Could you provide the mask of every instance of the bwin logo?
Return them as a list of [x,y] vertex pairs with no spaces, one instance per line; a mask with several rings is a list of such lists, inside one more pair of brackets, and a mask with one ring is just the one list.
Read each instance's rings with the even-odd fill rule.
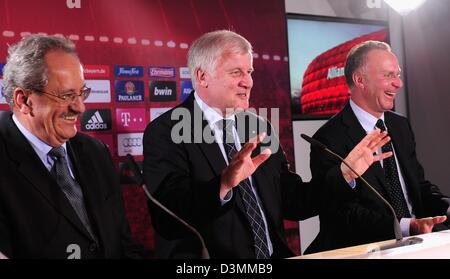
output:
[[66,0],[66,4],[69,9],[77,8],[80,9],[81,7],[81,0]]

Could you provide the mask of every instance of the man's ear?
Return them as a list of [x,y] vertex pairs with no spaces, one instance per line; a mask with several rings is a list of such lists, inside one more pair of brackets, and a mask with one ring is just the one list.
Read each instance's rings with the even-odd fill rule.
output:
[[364,77],[363,73],[360,72],[362,71],[355,71],[352,76],[352,79],[355,87],[362,89],[364,89],[365,86],[364,81]]
[[196,74],[197,84],[202,87],[207,88],[208,86],[208,84],[206,80],[206,72],[201,69],[197,69]]
[[14,105],[18,110],[24,114],[27,114],[32,112],[32,108],[31,104],[32,102],[30,98],[29,99],[29,94],[25,89],[18,87],[14,90],[13,95]]

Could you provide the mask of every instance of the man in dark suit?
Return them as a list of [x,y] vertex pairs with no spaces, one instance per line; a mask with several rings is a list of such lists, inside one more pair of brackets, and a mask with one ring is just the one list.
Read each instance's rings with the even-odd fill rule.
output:
[[142,257],[146,253],[140,246],[133,243],[124,210],[121,191],[109,151],[104,144],[89,136],[77,133],[76,122],[79,115],[85,110],[84,101],[89,95],[90,89],[85,86],[82,67],[76,54],[74,44],[66,39],[51,36],[31,35],[9,48],[9,55],[4,70],[4,95],[11,107],[12,112],[2,112],[0,122],[0,251],[10,258],[101,258]]
[[[292,256],[284,237],[283,219],[298,220],[315,215],[321,204],[329,205],[332,201],[329,197],[321,196],[316,185],[302,182],[299,176],[289,171],[288,163],[271,126],[267,121],[249,112],[241,112],[249,107],[250,93],[253,83],[252,47],[246,39],[234,32],[222,30],[204,34],[192,44],[188,56],[188,63],[195,91],[184,103],[154,120],[146,129],[144,136],[144,173],[146,183],[159,201],[195,227],[205,239],[206,244],[212,258],[276,258]],[[163,242],[156,242],[156,253],[164,257],[174,258],[185,257],[198,257],[200,249],[198,239],[178,222],[156,207],[151,207],[152,222]],[[373,156],[374,150],[386,142],[385,134],[376,131],[366,137],[347,158],[363,173],[370,164],[386,155]],[[336,177],[326,182],[338,192],[350,187],[344,177],[353,177],[348,171],[337,170]]]
[[[396,215],[395,218],[385,204],[358,179],[353,190],[348,189],[345,195],[336,196],[341,202],[339,209],[320,211],[320,233],[307,252],[313,252],[349,246],[394,238],[393,218],[399,219],[403,235],[406,236],[431,232],[435,224],[438,228],[445,221],[449,211],[449,199],[440,192],[439,188],[425,179],[423,169],[416,156],[414,136],[409,121],[405,118],[391,111],[397,91],[402,87],[399,63],[388,45],[382,42],[368,41],[356,46],[350,51],[345,64],[345,77],[351,92],[351,99],[347,105],[316,132],[314,138],[325,144],[332,150],[341,155],[348,154],[364,136],[375,129],[387,130],[392,141],[383,146],[381,150],[388,150],[395,155],[370,166],[363,176],[394,208]],[[333,169],[340,165],[338,161],[327,153],[317,148],[311,148],[311,168],[313,179],[320,183],[324,177],[332,176]]]

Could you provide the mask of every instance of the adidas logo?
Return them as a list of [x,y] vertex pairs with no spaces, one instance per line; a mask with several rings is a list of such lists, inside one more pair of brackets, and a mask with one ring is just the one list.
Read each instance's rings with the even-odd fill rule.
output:
[[87,130],[106,130],[108,129],[107,125],[103,120],[98,110],[91,116],[84,128]]

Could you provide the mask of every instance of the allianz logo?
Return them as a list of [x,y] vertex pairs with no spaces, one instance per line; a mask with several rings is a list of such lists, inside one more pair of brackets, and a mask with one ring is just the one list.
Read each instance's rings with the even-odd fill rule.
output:
[[108,130],[107,123],[105,123],[100,114],[99,111],[96,111],[88,121],[86,125],[85,123],[85,128],[88,130]]
[[169,89],[166,85],[166,87],[162,89],[158,89],[155,85],[154,94],[156,96],[171,96],[172,94],[172,89]]
[[336,68],[338,67],[333,67],[328,69],[327,79],[330,79],[339,77],[344,76],[344,67]]

